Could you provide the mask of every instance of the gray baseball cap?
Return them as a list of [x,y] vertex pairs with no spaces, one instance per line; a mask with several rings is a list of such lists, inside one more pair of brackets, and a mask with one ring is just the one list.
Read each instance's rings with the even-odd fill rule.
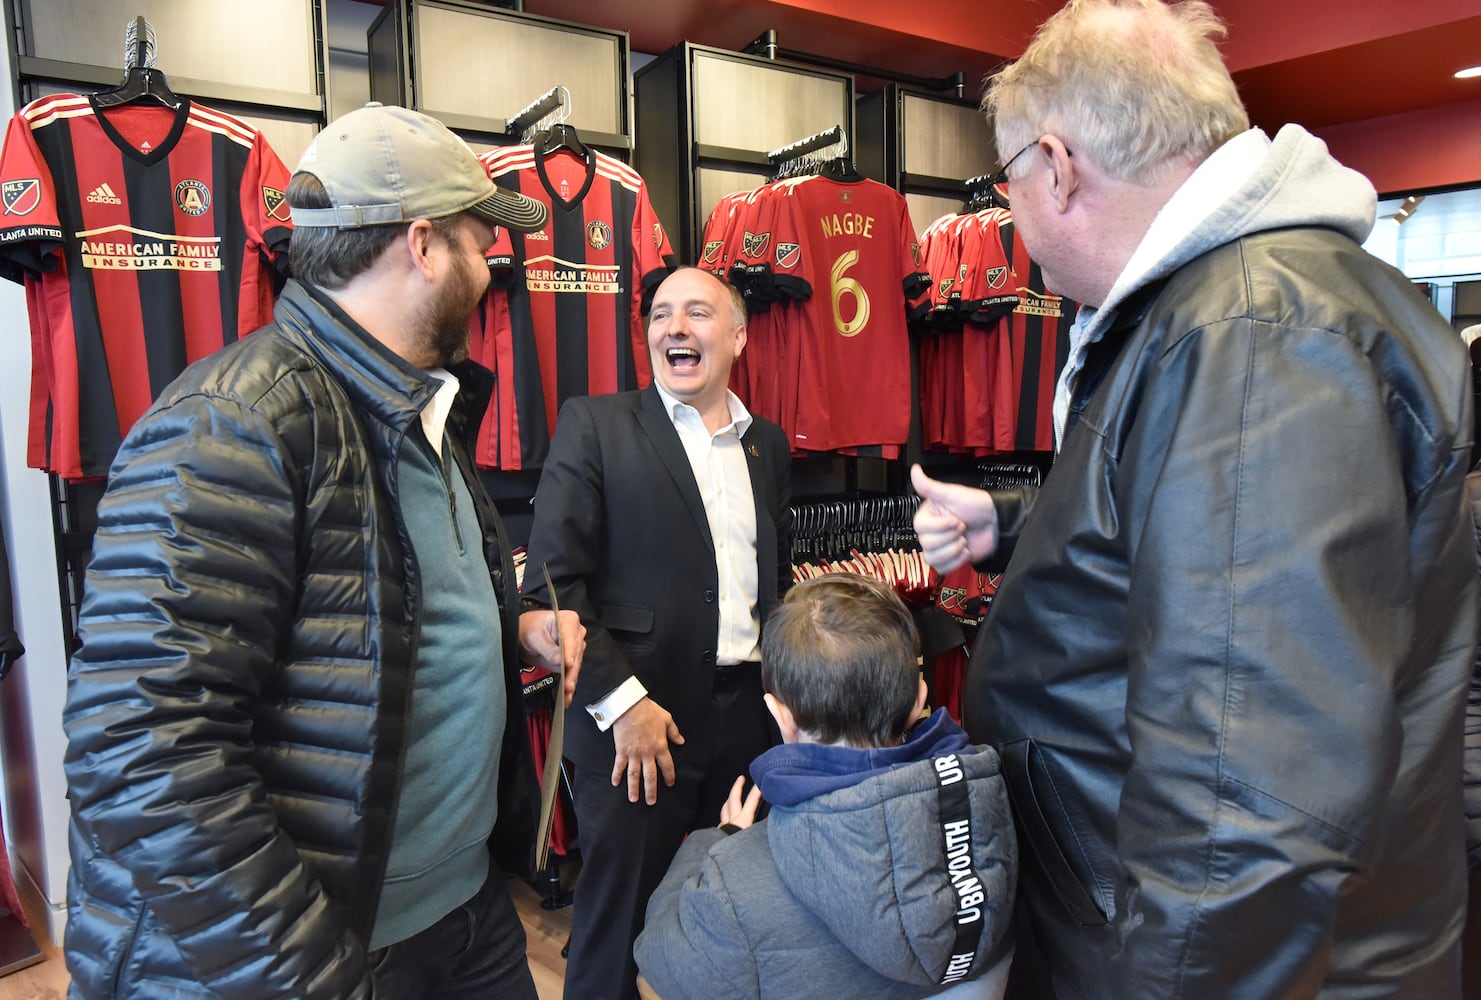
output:
[[497,225],[524,232],[542,228],[549,214],[546,205],[522,195],[499,187],[492,182],[470,147],[435,118],[406,108],[372,102],[335,120],[322,130],[305,152],[295,171],[313,174],[324,186],[333,207],[316,209],[291,207],[294,226],[349,229],[448,217],[467,210]]

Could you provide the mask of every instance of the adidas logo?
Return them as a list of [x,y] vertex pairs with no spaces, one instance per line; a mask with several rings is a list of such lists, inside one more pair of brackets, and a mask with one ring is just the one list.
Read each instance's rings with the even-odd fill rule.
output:
[[121,205],[123,201],[112,190],[109,184],[105,182],[85,197],[86,201],[90,203]]
[[524,234],[524,238],[528,241],[550,241],[550,236],[542,230],[536,230]]

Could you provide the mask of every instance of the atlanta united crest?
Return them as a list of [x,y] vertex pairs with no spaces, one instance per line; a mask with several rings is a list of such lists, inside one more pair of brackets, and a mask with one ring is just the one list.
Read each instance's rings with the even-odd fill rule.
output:
[[601,220],[594,220],[587,225],[586,234],[589,245],[594,249],[601,250],[609,246],[612,240],[612,229],[607,223]]
[[209,188],[202,182],[192,179],[179,181],[174,190],[174,198],[178,208],[187,215],[198,216],[205,214],[210,209],[211,197]]

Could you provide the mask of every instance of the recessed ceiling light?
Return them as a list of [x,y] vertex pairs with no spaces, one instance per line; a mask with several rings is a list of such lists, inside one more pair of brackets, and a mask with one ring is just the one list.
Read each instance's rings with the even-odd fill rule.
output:
[[1481,65],[1477,65],[1457,71],[1454,76],[1459,79],[1464,79],[1481,77]]

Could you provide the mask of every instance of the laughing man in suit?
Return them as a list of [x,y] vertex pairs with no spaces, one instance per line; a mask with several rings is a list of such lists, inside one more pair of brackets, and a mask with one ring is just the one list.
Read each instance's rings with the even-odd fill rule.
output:
[[529,550],[528,605],[550,604],[538,567],[548,564],[561,608],[575,610],[588,629],[584,662],[567,731],[566,756],[575,764],[574,797],[583,861],[576,889],[565,995],[569,998],[626,1000],[637,996],[632,948],[648,901],[687,831],[716,824],[732,783],[775,740],[762,697],[759,663],[760,626],[790,581],[787,442],[779,426],[750,414],[728,387],[731,368],[746,344],[745,308],[740,296],[713,275],[695,268],[681,268],[657,287],[649,317],[648,344],[656,383],[646,390],[572,399],[563,406],[537,493]]

